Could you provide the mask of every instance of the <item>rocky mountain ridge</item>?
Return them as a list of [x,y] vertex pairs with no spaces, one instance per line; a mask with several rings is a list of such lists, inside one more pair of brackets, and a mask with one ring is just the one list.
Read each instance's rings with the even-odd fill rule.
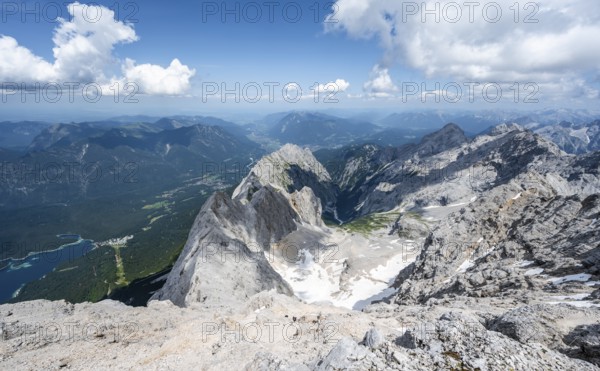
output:
[[536,128],[535,132],[547,138],[555,143],[567,153],[580,154],[596,151],[600,150],[600,120],[596,120],[591,122],[583,124],[574,124],[570,122],[562,122],[558,124],[546,126],[540,128]]
[[[563,369],[596,370],[600,364],[599,293],[600,236],[595,225],[600,214],[600,154],[574,156],[565,154],[556,145],[517,125],[502,125],[485,134],[469,140],[456,125],[449,125],[418,143],[391,150],[370,145],[346,150],[339,167],[319,163],[309,151],[289,145],[257,162],[231,196],[217,192],[204,205],[193,226],[184,249],[162,289],[157,292],[147,308],[129,308],[110,302],[75,305],[37,301],[0,307],[4,325],[1,362],[9,368],[21,363],[34,367],[69,367],[80,369],[91,362],[100,367],[201,368],[211,369],[236,368],[267,370],[389,369],[394,370],[449,369]],[[328,234],[349,239],[364,233],[368,251],[351,244],[342,252],[353,256],[320,269],[310,290],[318,290],[333,273],[346,278],[345,285],[363,282],[344,273],[363,270],[367,252],[397,249],[406,264],[396,272],[394,287],[356,312],[319,302],[306,303],[296,298],[298,282],[286,281],[279,272],[295,279],[309,273],[306,259],[297,263],[292,275],[273,262],[283,243],[296,246]],[[78,335],[69,350],[63,346],[73,339],[33,337],[19,323],[83,323],[105,320],[92,333],[95,345]],[[352,221],[339,227],[324,226],[320,216],[327,207],[341,212]],[[135,340],[110,336],[119,323],[138,323]],[[418,244],[415,261],[408,265],[405,243]],[[369,279],[377,279],[388,266],[369,268]],[[384,235],[395,240],[387,245],[369,245],[370,241],[381,241]],[[271,331],[275,325],[290,332]],[[351,230],[360,221],[364,229]]]

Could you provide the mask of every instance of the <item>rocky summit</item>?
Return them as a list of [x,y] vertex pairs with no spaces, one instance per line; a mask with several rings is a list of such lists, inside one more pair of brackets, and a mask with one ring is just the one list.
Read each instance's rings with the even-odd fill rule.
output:
[[1,305],[0,366],[4,369],[141,369],[168,370],[599,370],[600,365],[600,153],[591,151],[568,154],[544,137],[516,124],[503,124],[470,139],[457,125],[449,124],[417,142],[394,148],[360,143],[338,149],[322,162],[308,149],[289,144],[253,163],[252,168],[232,193],[217,192],[207,200],[194,221],[186,243],[161,288],[155,292],[146,307],[130,307],[112,300],[78,304],[43,300]]

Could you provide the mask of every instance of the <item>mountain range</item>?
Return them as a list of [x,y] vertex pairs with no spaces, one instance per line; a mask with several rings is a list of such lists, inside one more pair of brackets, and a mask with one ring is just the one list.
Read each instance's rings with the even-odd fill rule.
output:
[[[567,154],[564,142],[554,143],[538,127],[506,122],[471,136],[451,122],[411,143],[389,147],[352,140],[336,148],[315,150],[289,143],[253,162],[234,189],[217,191],[207,198],[195,217],[185,243],[169,271],[155,280],[165,283],[153,293],[146,307],[134,308],[109,300],[75,305],[63,302],[35,301],[0,306],[5,353],[1,361],[7,366],[83,368],[92,362],[98,367],[132,367],[142,364],[152,367],[175,363],[181,368],[220,368],[325,370],[346,369],[450,369],[485,370],[508,369],[596,370],[600,365],[600,235],[596,222],[600,216],[600,154],[590,146]],[[194,125],[153,132],[112,128],[84,141],[102,153],[122,153],[139,158],[168,157],[174,149],[183,170],[206,153],[225,161],[236,145],[259,149],[217,127]],[[51,340],[22,331],[26,324],[89,323],[100,318],[105,322],[91,332],[95,342],[85,341],[86,333],[76,332],[75,338]],[[39,153],[50,153],[79,145],[58,140]],[[303,114],[274,120],[292,126]],[[110,332],[121,324],[130,324],[119,338]],[[582,123],[559,125],[570,130],[582,130]],[[341,130],[334,121],[323,130]],[[594,125],[584,125],[589,134]]]
[[[154,299],[208,311],[215,307],[240,308],[255,300],[264,301],[264,290],[271,290],[268,319],[275,317],[290,291],[306,302],[322,303],[304,290],[309,289],[318,292],[334,286],[326,296],[331,304],[344,307],[350,298],[354,309],[361,308],[379,328],[367,331],[360,344],[350,338],[341,338],[325,357],[316,361],[304,357],[303,366],[317,369],[397,367],[401,369],[448,367],[491,369],[514,366],[549,369],[571,368],[592,369],[600,363],[595,351],[598,347],[599,289],[600,234],[594,226],[600,214],[600,158],[597,152],[581,156],[567,155],[553,143],[517,125],[499,125],[489,133],[469,139],[458,126],[451,124],[423,138],[420,143],[391,151],[370,145],[344,151],[342,166],[331,172],[306,150],[288,145],[258,162],[232,195],[214,195],[200,213],[179,261]],[[383,277],[381,269],[393,263],[395,258],[373,252],[382,246],[399,254],[402,267],[379,296],[366,290],[363,298],[355,297],[360,281]],[[325,207],[337,209],[341,202],[348,203],[345,224],[324,226],[320,217]],[[279,347],[269,347],[276,354],[255,356],[265,363],[273,357],[280,364],[297,359]],[[313,258],[330,250],[332,241],[339,243],[335,262]],[[218,255],[223,250],[255,258],[235,260]],[[359,240],[359,234],[368,234],[367,247],[352,243],[348,252],[348,241]],[[320,304],[321,317],[331,318],[336,311]],[[406,318],[411,318],[409,329],[394,332]],[[432,325],[431,333],[422,332],[420,320]],[[363,254],[371,254],[370,260],[360,259]],[[458,335],[449,337],[448,326]],[[538,356],[535,348],[550,356]],[[286,260],[291,248],[293,260]],[[245,358],[249,365],[258,361]],[[476,337],[466,336],[476,330]],[[343,324],[351,332],[352,325]]]

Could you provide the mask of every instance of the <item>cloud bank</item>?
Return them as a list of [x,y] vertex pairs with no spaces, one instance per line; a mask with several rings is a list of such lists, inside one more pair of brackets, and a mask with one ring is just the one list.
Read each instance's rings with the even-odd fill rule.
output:
[[[163,95],[182,95],[190,89],[190,80],[196,71],[182,64],[175,58],[168,67],[149,64],[136,65],[132,59],[120,61],[112,54],[115,45],[132,43],[139,39],[132,25],[117,21],[113,11],[103,6],[85,5],[76,2],[66,6],[71,17],[69,21],[60,18],[58,27],[54,31],[53,41],[54,45],[53,51],[54,61],[50,63],[19,44],[14,38],[0,34],[0,81],[30,84],[37,83],[55,83],[66,82],[97,83],[101,85],[108,85],[115,82],[137,84],[140,93]],[[115,65],[121,63],[123,76],[107,76],[107,72]],[[87,15],[94,14],[93,19]]]
[[336,0],[335,5],[337,10],[325,24],[326,30],[343,32],[353,38],[378,40],[383,52],[379,66],[375,66],[371,79],[365,86],[365,90],[385,91],[384,87],[389,85],[385,68],[398,64],[421,71],[426,78],[453,79],[460,81],[533,82],[550,87],[560,81],[577,81],[578,86],[568,88],[586,90],[592,89],[579,86],[586,76],[597,76],[600,72],[600,3],[583,0],[547,0],[538,3],[522,2],[497,2],[467,2],[440,0],[419,2],[392,0]]

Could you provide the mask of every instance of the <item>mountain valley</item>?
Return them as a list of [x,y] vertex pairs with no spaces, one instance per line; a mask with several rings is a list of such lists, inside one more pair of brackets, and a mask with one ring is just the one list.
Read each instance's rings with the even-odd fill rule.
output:
[[[493,369],[506,368],[594,370],[600,365],[597,322],[600,318],[600,234],[595,226],[600,213],[600,159],[598,152],[570,155],[545,138],[514,123],[498,125],[485,133],[469,139],[458,125],[448,124],[415,143],[393,148],[364,143],[314,153],[290,143],[252,163],[248,173],[228,192],[218,191],[207,198],[193,222],[185,244],[169,270],[157,277],[165,284],[154,292],[146,308],[131,308],[110,300],[73,305],[63,301],[33,301],[0,306],[4,318],[2,363],[6,365],[26,364],[32,367],[81,367],[91,361],[102,367],[142,364],[159,369],[163,361],[183,367],[245,367],[249,369]],[[70,149],[77,145],[134,149],[132,156],[143,156],[169,144],[180,147],[177,159],[191,157],[204,141],[189,134],[203,128],[193,125],[163,132],[125,135],[114,128],[81,144],[64,144]],[[95,323],[93,331],[49,340],[37,332],[52,322]],[[202,133],[222,138],[221,132],[206,128]],[[115,355],[99,358],[93,347]],[[77,350],[77,356],[62,346],[68,342]],[[139,255],[131,254],[125,260],[138,261]],[[121,248],[126,252],[132,244],[126,240]],[[297,352],[299,343],[311,352]],[[48,148],[61,148],[60,140]],[[217,146],[228,151],[226,142]]]

